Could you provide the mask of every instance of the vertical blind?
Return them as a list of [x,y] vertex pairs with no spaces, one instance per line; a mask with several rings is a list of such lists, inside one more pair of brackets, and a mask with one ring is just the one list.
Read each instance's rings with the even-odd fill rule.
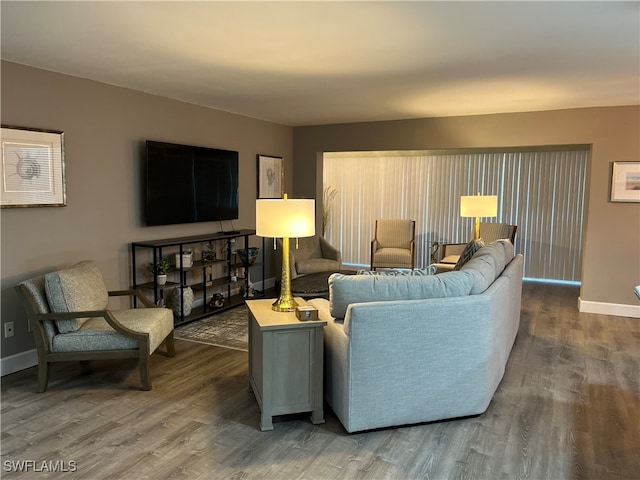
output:
[[336,195],[326,204],[330,211],[324,237],[341,250],[344,263],[365,266],[370,264],[370,243],[373,237],[376,218],[410,218],[416,220],[416,264],[424,266],[430,264],[430,250],[434,243],[463,243],[472,239],[473,219],[459,217],[460,196],[480,194],[498,196],[498,217],[482,220],[517,225],[516,252],[524,254],[526,278],[574,282],[580,282],[585,192],[589,151],[582,150],[416,154],[383,152],[351,153],[325,153],[323,160],[323,186],[325,191],[334,190]]

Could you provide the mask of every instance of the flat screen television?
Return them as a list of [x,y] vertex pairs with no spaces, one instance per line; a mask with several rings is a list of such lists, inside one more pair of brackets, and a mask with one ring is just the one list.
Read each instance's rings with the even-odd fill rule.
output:
[[147,140],[146,145],[145,174],[145,224],[149,226],[228,220],[238,219],[238,152],[211,148],[166,143]]

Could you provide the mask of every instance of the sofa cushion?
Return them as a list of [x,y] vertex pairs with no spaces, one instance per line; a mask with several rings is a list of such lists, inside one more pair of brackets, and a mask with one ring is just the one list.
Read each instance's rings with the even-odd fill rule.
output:
[[[108,299],[108,293],[100,271],[94,261],[83,261],[68,268],[45,274],[45,290],[50,309],[53,313],[65,312],[103,310],[107,307]],[[55,321],[60,333],[68,333],[77,331],[87,320],[87,318],[68,319]]]
[[336,273],[330,276],[328,281],[331,312],[332,317],[341,319],[345,317],[348,306],[353,303],[359,303],[380,301],[411,300],[460,296],[469,294],[474,282],[474,276],[467,272],[459,271],[457,272],[448,272],[437,275],[420,276],[396,275],[391,276],[383,275],[345,275]]
[[504,256],[504,261],[505,267],[514,258],[515,254],[515,249],[513,243],[508,239],[499,239],[491,243],[500,251],[498,247],[502,247],[502,252]]
[[502,239],[491,243],[477,251],[471,259],[459,270],[471,273],[475,278],[470,294],[479,294],[485,291],[495,280],[502,272],[506,266],[514,258],[514,248],[510,241],[506,239]]
[[456,271],[461,269],[473,256],[480,249],[485,246],[485,245],[482,239],[473,239],[467,244],[457,260],[456,264],[453,269]]

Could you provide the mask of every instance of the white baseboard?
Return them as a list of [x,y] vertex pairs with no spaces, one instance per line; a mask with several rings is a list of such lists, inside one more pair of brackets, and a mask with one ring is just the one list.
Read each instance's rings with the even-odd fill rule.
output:
[[591,313],[636,318],[640,318],[640,305],[635,305],[617,304],[600,302],[586,301],[582,300],[579,296],[578,301],[578,311],[584,313]]
[[8,375],[37,365],[38,361],[36,348],[28,351],[23,352],[7,357],[0,359],[0,376]]

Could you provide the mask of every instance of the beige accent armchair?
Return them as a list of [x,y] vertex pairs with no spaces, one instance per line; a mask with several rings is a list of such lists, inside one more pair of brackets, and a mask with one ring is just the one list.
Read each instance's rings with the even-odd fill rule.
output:
[[404,219],[381,219],[376,221],[374,238],[371,243],[371,270],[378,268],[401,268],[414,269],[415,265],[415,221]]
[[[312,273],[333,271],[338,272],[342,267],[342,261],[341,252],[333,246],[325,239],[321,236],[306,237],[297,239],[290,239],[290,278],[293,279],[299,276]],[[282,259],[282,255],[276,255],[277,276],[281,277]],[[277,245],[281,252],[282,244],[282,240],[278,238]]]
[[[484,223],[480,222],[480,236],[484,244],[487,245],[499,239],[509,239],[513,245],[516,236],[517,226],[504,223]],[[435,263],[437,273],[453,270],[467,244],[465,243],[455,243],[453,244],[442,244],[442,258],[439,263]]]
[[[25,308],[36,345],[38,358],[38,377],[37,392],[43,392],[47,390],[50,362],[81,361],[85,367],[88,360],[135,358],[139,360],[140,376],[143,390],[151,390],[149,357],[163,341],[168,355],[175,356],[172,310],[157,307],[139,292],[134,290],[108,292],[97,265],[91,261],[84,261],[70,267],[21,282],[16,288]],[[135,296],[146,308],[111,310],[107,308],[108,296]]]

